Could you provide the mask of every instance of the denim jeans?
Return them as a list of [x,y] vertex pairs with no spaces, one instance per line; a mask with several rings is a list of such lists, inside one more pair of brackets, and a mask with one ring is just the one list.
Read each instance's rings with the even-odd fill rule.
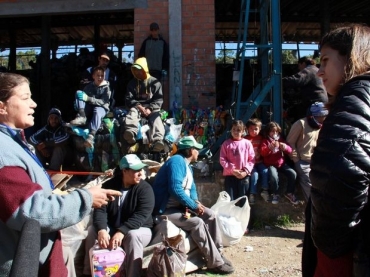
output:
[[262,162],[260,163],[256,163],[251,173],[250,180],[250,194],[257,194],[257,183],[260,178],[260,181],[262,189],[267,190],[269,189],[268,178],[268,169]]
[[225,190],[229,195],[232,201],[233,200],[234,200],[247,194],[247,193],[249,189],[249,176],[248,176],[243,179],[239,179],[234,176],[225,176]]
[[84,109],[87,119],[89,120],[88,127],[90,131],[92,130],[96,132],[99,128],[101,124],[102,120],[105,116],[107,112],[103,107],[94,105],[77,99],[75,99],[75,101],[77,109]]
[[269,166],[268,170],[269,174],[271,192],[275,194],[276,194],[279,188],[279,178],[278,173],[281,173],[286,176],[287,180],[287,186],[286,193],[294,193],[295,189],[295,182],[297,175],[294,169],[293,169],[286,164],[284,163],[281,167],[277,168],[273,166]]

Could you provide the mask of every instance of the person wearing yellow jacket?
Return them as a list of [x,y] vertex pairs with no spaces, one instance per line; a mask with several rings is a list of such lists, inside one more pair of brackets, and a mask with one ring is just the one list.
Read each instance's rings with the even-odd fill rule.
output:
[[158,152],[162,151],[164,147],[163,140],[165,132],[164,126],[159,113],[163,103],[163,95],[161,83],[155,78],[150,75],[149,72],[146,58],[142,58],[138,58],[131,67],[134,78],[128,83],[125,98],[125,102],[126,106],[129,110],[125,120],[123,137],[127,142],[128,144],[132,144],[136,143],[136,137],[138,133],[138,127],[142,116],[148,120],[149,128],[149,141],[154,152]]

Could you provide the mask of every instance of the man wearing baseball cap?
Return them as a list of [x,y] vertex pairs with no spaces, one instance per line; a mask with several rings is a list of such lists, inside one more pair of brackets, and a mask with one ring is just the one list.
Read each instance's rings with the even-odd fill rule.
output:
[[103,188],[109,188],[123,192],[121,196],[102,208],[94,210],[93,221],[93,225],[89,229],[85,249],[86,253],[83,274],[91,276],[89,254],[89,250],[94,244],[96,239],[98,241],[100,248],[105,248],[114,249],[119,246],[127,253],[123,265],[124,276],[141,276],[143,252],[143,250],[150,242],[152,235],[151,229],[153,225],[152,214],[154,206],[154,196],[152,188],[150,184],[143,180],[143,168],[147,166],[134,154],[128,154],[122,158],[119,164],[120,170],[116,170],[117,174],[110,180],[103,184]]
[[302,193],[306,202],[307,202],[311,194],[311,190],[312,184],[309,175],[311,170],[310,166],[311,162],[311,157],[315,149],[322,124],[329,112],[324,103],[322,102],[316,102],[311,105],[307,117],[298,120],[292,125],[287,138],[287,142],[292,148],[292,152],[289,156],[294,163],[295,169],[297,173],[299,183],[302,189]]
[[[170,221],[183,230],[190,232],[190,235],[199,248],[206,260],[208,270],[216,274],[231,274],[234,270],[232,264],[221,254],[222,244],[220,229],[217,223],[215,215],[213,211],[202,204],[198,199],[196,188],[190,163],[196,161],[199,153],[198,150],[202,149],[203,145],[197,142],[193,136],[185,136],[178,141],[177,146],[178,152],[163,164],[156,176],[153,186],[155,201],[154,215],[166,215]],[[188,208],[193,216],[184,218],[184,214]]]

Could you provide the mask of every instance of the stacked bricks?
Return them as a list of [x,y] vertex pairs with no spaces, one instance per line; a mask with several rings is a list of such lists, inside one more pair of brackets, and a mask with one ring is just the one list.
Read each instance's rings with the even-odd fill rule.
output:
[[[215,107],[216,103],[216,87],[215,40],[215,5],[213,0],[183,0],[182,3],[182,72],[182,103],[184,108],[200,108]],[[171,53],[171,38],[168,37],[169,29],[169,21],[168,0],[148,0],[148,7],[145,9],[135,9],[134,34],[135,57],[137,57],[142,41],[149,35],[149,26],[151,22],[157,22],[160,27],[160,32],[164,39],[169,43]],[[172,108],[169,104],[168,81],[164,85],[164,91],[165,99],[163,108],[167,110]]]

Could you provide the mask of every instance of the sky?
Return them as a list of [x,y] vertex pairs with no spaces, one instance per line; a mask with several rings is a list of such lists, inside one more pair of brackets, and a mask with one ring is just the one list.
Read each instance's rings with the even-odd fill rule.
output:
[[[313,43],[312,44],[306,43],[302,43],[298,44],[294,43],[282,43],[282,50],[297,50],[297,47],[299,47],[299,57],[301,57],[309,55],[313,55],[314,51],[318,49],[318,45]],[[231,43],[215,42],[215,56],[217,57],[220,51],[226,48],[232,50],[236,52],[237,48],[237,43]],[[134,55],[134,45],[128,45],[123,48],[123,58],[125,62],[133,63]],[[75,53],[75,46],[70,47],[64,47],[58,49],[57,56],[59,58],[69,53]],[[257,48],[249,48],[251,49],[246,51],[246,57],[255,57],[257,53]],[[80,47],[86,47],[92,52],[94,48],[90,45],[81,45],[77,47],[77,54]],[[8,57],[9,53],[9,50],[6,50],[0,53],[0,57]],[[110,49],[114,51],[117,57],[118,55],[118,50],[115,46],[108,49]],[[31,49],[29,48],[27,49],[18,49],[18,51],[26,51]],[[36,50],[36,54],[40,52],[40,48],[33,48]],[[248,44],[250,47],[254,44]]]
[[[298,51],[297,47],[299,47],[299,57],[301,57],[309,55],[313,55],[315,50],[318,50],[318,45],[314,43],[310,44],[311,43],[298,43],[300,44],[292,43],[283,43],[282,45],[282,49],[285,50],[296,50]],[[215,50],[216,54],[216,58],[221,49],[227,49],[234,50],[236,53],[237,47],[237,43],[224,43],[216,42]],[[250,48],[252,49],[246,51],[246,57],[253,57],[257,56],[257,48]],[[250,47],[254,45],[252,44],[246,44],[250,46]]]

